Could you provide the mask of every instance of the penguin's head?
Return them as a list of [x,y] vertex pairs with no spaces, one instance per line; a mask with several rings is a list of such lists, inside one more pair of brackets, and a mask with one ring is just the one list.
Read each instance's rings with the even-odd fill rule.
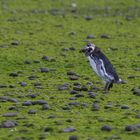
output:
[[84,53],[85,53],[86,56],[89,56],[95,49],[95,45],[90,43],[89,43],[80,51]]

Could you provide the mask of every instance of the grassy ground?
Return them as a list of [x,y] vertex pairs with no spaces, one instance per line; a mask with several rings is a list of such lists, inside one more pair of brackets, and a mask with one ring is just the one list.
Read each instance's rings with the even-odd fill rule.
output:
[[[138,140],[140,136],[140,129],[132,127],[136,124],[139,124],[140,108],[139,96],[133,95],[132,88],[140,86],[140,53],[140,17],[140,0],[119,0],[115,1],[111,0],[74,0],[76,1],[68,0],[0,0],[0,72],[0,127],[0,139],[5,140],[37,140],[35,139],[61,140],[72,139],[71,135],[80,140],[110,140],[114,139],[129,140]],[[121,85],[114,85],[110,92],[106,94],[100,89],[103,88],[103,83],[92,70],[85,56],[78,51],[90,41],[94,43],[102,49],[114,65],[120,77],[128,83]],[[33,102],[40,100],[46,101],[49,107],[44,110],[42,108],[43,105],[23,105],[27,101]],[[70,71],[74,71],[78,75],[77,80],[70,80],[67,74]],[[77,85],[86,89],[80,89],[77,94],[71,94],[71,92]],[[100,129],[105,125],[111,127],[111,131],[104,131]],[[41,72],[39,68],[48,68],[50,72]],[[13,123],[13,127],[10,123],[10,128],[4,123],[9,120]],[[101,38],[102,33],[108,35],[110,39]],[[69,131],[72,126],[74,132],[64,132],[67,127]],[[89,91],[95,94],[94,98],[89,97]],[[87,35],[94,35],[95,39],[88,39]],[[64,90],[57,89],[65,83]],[[130,124],[131,130],[127,132],[126,127]],[[42,59],[43,56],[48,56],[48,61]],[[94,110],[95,102],[99,111]],[[29,111],[36,111],[31,115]],[[10,116],[6,114],[15,114]],[[31,76],[34,78],[32,81]]]

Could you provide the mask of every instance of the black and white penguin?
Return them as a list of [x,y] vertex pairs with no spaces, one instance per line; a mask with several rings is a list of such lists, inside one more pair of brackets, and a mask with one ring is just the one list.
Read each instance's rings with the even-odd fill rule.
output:
[[84,52],[87,57],[89,61],[91,66],[98,76],[102,78],[104,80],[105,84],[104,90],[108,90],[113,87],[113,83],[123,83],[123,82],[119,77],[116,71],[113,66],[109,60],[101,50],[101,49],[96,46],[93,44],[89,43],[83,50],[82,48],[82,52]]

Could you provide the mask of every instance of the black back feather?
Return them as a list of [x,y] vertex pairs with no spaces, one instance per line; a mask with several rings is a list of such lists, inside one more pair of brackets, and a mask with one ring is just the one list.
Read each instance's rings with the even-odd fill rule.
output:
[[100,48],[96,47],[95,46],[95,50],[90,54],[92,58],[93,56],[94,58],[100,60],[98,59],[102,59],[103,62],[105,67],[106,71],[108,74],[113,76],[115,81],[114,82],[120,81],[119,80],[119,78],[116,71],[113,66],[109,60],[101,50]]

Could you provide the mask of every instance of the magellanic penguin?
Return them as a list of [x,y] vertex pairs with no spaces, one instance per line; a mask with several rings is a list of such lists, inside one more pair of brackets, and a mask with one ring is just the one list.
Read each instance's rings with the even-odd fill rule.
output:
[[104,81],[105,85],[104,90],[109,90],[113,87],[113,83],[123,83],[123,82],[119,77],[116,71],[113,66],[109,60],[101,50],[101,49],[94,45],[94,44],[88,43],[90,44],[87,44],[85,48],[80,51],[84,52],[87,57],[89,61],[91,66],[98,76],[102,78]]

